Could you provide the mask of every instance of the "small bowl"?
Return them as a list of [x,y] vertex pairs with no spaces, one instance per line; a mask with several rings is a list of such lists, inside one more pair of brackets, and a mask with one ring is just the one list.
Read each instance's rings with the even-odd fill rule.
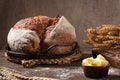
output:
[[86,77],[91,78],[102,78],[107,76],[108,74],[109,69],[109,65],[104,67],[105,66],[84,66],[83,64],[82,68],[83,66],[83,70]]

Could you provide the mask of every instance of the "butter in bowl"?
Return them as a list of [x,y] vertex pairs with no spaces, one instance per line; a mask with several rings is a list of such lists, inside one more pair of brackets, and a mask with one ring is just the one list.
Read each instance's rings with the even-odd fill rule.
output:
[[83,58],[82,64],[83,70],[86,77],[93,78],[102,78],[107,76],[108,74],[110,64],[109,63],[103,56],[99,54],[96,58],[91,57],[84,59]]

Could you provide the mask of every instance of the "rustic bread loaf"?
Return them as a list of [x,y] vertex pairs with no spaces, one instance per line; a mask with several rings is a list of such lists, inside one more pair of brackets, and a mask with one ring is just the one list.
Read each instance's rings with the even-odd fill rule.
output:
[[[75,29],[64,16],[60,17],[55,17],[53,18],[45,16],[34,16],[36,17],[31,17],[23,19],[17,22],[10,30],[7,37],[7,41],[9,46],[11,50],[19,52],[30,53],[42,52],[47,50],[51,45],[60,44],[68,43],[72,42],[76,42],[77,41],[75,31]],[[72,50],[73,46],[58,46],[60,47],[55,47],[48,52],[55,54],[62,53],[64,53]]]

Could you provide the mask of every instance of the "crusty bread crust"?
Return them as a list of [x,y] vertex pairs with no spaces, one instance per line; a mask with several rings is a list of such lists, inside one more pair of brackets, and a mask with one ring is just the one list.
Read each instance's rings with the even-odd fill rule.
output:
[[[75,32],[75,28],[71,25],[69,21],[63,16],[61,18],[57,17],[51,18],[52,17],[42,16],[34,16],[36,17],[31,17],[23,19],[22,19],[15,24],[12,28],[13,29],[13,33],[12,31],[9,32],[8,36],[8,40],[9,48],[10,46],[11,50],[21,52],[30,53],[43,52],[47,50],[51,45],[55,45],[68,43],[75,42],[77,41]],[[69,45],[71,46],[68,46],[56,47],[50,50],[49,52],[54,54],[58,54],[58,53],[60,54],[68,52],[72,50],[73,48],[73,46]],[[15,34],[15,30],[16,31],[19,30],[19,32],[16,32],[21,34]],[[10,35],[14,33],[14,36]],[[38,37],[34,37],[35,34],[35,36],[37,35]],[[21,32],[22,30],[23,32],[23,33]],[[17,40],[16,38],[17,36]],[[39,41],[38,40],[39,37]],[[24,33],[26,34],[23,34]],[[17,46],[14,46],[15,45]]]

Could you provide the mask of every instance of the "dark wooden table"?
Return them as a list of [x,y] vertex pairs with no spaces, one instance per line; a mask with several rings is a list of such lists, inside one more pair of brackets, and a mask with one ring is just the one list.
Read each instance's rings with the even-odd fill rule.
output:
[[[21,72],[23,75],[32,76],[38,76],[43,77],[54,78],[62,80],[120,80],[120,69],[118,69],[111,67],[110,68],[109,72],[107,77],[100,79],[92,79],[85,77],[84,72],[83,74],[83,70],[81,66],[81,60],[75,62],[70,65],[61,66],[53,65],[40,65],[33,68],[24,68],[22,65],[9,62],[4,56],[4,51],[0,50],[0,65],[1,67],[5,67],[9,68],[14,69]],[[91,55],[86,53],[90,53],[90,49],[89,51],[87,50],[83,50],[83,55],[84,53],[83,58],[85,58],[87,56]]]

